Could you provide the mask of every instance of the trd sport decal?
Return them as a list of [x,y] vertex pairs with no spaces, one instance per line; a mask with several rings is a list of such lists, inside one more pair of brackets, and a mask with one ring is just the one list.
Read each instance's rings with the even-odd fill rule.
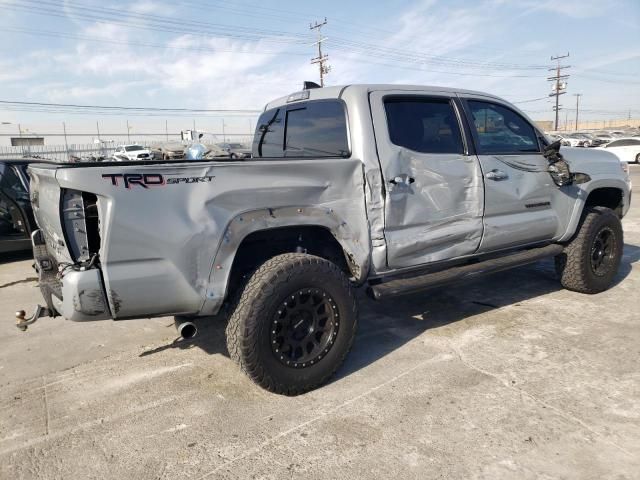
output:
[[112,185],[117,186],[124,185],[125,188],[129,189],[136,185],[146,189],[152,187],[183,183],[187,184],[198,183],[208,183],[212,181],[215,176],[187,177],[169,177],[165,178],[162,174],[152,173],[145,174],[102,174],[102,178],[111,180]]

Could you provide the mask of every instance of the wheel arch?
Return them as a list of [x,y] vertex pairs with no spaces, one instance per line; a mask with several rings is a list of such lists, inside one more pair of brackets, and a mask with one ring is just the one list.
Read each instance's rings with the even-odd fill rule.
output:
[[575,198],[575,203],[567,222],[567,228],[562,236],[557,241],[562,242],[569,241],[574,235],[586,210],[591,207],[601,206],[612,209],[621,219],[629,208],[630,195],[627,184],[622,180],[614,180],[608,179],[590,182],[585,189],[582,185],[571,196]]
[[586,208],[599,206],[608,208],[612,210],[620,217],[622,217],[624,202],[624,192],[622,189],[615,187],[599,187],[591,191],[585,201],[583,212]]
[[246,274],[265,261],[279,254],[301,252],[318,256],[334,262],[357,284],[361,284],[367,277],[370,264],[369,233],[349,224],[336,215],[332,208],[302,207],[287,207],[275,209],[268,208],[243,213],[230,221],[224,233],[214,258],[205,300],[201,314],[206,315],[216,313],[227,298],[236,290]]

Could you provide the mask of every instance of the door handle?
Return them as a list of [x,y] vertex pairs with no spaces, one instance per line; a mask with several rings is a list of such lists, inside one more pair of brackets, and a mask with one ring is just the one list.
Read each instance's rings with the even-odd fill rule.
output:
[[415,179],[405,174],[401,175],[398,175],[388,182],[393,185],[398,185],[403,184],[407,185],[411,184],[415,182]]
[[495,181],[507,179],[508,178],[508,174],[502,171],[497,169],[493,169],[485,174],[486,179],[496,180]]

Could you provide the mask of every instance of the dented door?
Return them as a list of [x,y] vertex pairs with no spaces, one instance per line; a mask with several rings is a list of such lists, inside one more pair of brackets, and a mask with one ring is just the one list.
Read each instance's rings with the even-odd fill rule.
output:
[[474,253],[479,246],[482,234],[482,220],[484,200],[482,176],[477,157],[469,154],[462,131],[459,113],[448,93],[437,94],[406,91],[378,91],[371,94],[370,99],[379,158],[385,183],[385,239],[387,247],[387,261],[389,268],[403,268],[450,259]]

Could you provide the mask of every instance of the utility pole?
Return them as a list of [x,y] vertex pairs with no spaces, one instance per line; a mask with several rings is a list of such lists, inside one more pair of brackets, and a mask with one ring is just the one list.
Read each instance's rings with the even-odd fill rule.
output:
[[316,21],[313,25],[310,23],[310,30],[317,30],[318,34],[318,40],[313,45],[317,44],[318,50],[318,56],[312,59],[311,60],[311,64],[319,64],[320,83],[320,87],[324,87],[324,76],[330,72],[331,68],[327,63],[328,61],[328,55],[323,55],[321,46],[323,41],[327,39],[322,37],[321,30],[322,26],[326,25],[327,21],[326,16],[324,20],[321,24]]
[[226,143],[225,123],[224,118],[223,117],[222,122],[222,128],[223,138],[223,142]]
[[130,140],[130,128],[129,123],[127,118],[126,123],[127,129],[127,133],[128,143],[132,142]]
[[554,76],[548,78],[547,80],[553,82],[552,87],[552,91],[548,96],[555,96],[555,105],[554,109],[555,113],[555,130],[558,130],[559,118],[559,110],[561,106],[559,104],[559,96],[566,93],[566,79],[568,79],[570,75],[561,75],[561,70],[571,67],[569,65],[563,66],[560,62],[561,59],[569,57],[569,52],[566,55],[551,57],[551,60],[557,62],[556,66],[548,70],[556,72]]
[[65,122],[62,122],[64,135],[65,147],[67,158],[69,155],[69,149],[67,139],[66,125]]
[[99,142],[100,140],[100,136],[99,123],[97,120],[96,124],[98,139]]
[[168,120],[165,120],[165,131],[166,139],[167,143],[169,141],[168,132]]
[[575,128],[576,132],[578,130],[579,110],[579,98],[584,94],[574,94],[574,95],[576,98],[576,107],[575,124]]

